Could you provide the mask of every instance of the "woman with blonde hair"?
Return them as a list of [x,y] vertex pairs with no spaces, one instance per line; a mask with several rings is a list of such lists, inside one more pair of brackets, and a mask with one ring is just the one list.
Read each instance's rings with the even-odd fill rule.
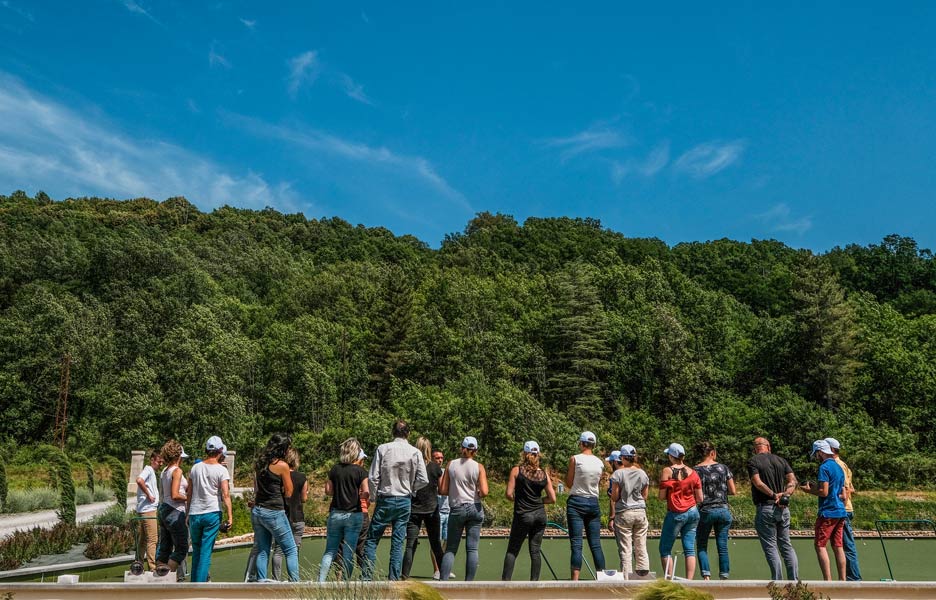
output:
[[531,562],[530,581],[539,581],[541,565],[541,544],[547,521],[544,504],[556,503],[556,494],[548,474],[540,465],[540,449],[537,441],[527,441],[524,446],[519,465],[512,468],[509,477],[506,490],[506,497],[514,503],[513,519],[502,572],[502,581],[511,581],[515,560],[526,538]]
[[412,500],[410,517],[406,529],[406,544],[403,559],[401,572],[403,579],[407,579],[410,573],[421,527],[424,522],[429,540],[433,563],[436,571],[441,563],[443,555],[440,534],[440,518],[438,502],[438,484],[442,474],[442,468],[432,460],[432,444],[426,437],[419,437],[416,446],[422,456],[425,463],[429,482],[425,487],[419,489]]
[[159,531],[156,557],[157,573],[163,575],[174,571],[179,582],[185,578],[184,568],[189,546],[189,536],[186,524],[186,509],[188,482],[180,467],[182,459],[188,457],[180,443],[172,439],[164,444],[160,452],[166,465],[160,476],[160,504],[157,511]]
[[361,453],[361,446],[357,439],[352,437],[345,440],[340,447],[339,463],[331,468],[325,488],[326,495],[332,496],[327,522],[326,545],[320,567],[319,582],[326,582],[335,554],[342,549],[343,576],[345,580],[349,580],[352,573],[355,550],[360,533],[363,519],[360,500],[369,498],[368,473],[357,462]]

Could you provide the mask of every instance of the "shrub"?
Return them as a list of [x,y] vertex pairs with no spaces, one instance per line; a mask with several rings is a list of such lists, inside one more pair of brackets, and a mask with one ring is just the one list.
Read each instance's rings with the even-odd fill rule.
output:
[[714,597],[710,594],[684,586],[671,581],[659,581],[640,587],[634,600],[714,600]]
[[114,498],[115,494],[110,487],[101,485],[102,486],[96,486],[93,492],[93,502],[101,502],[108,501]]
[[90,504],[93,500],[93,492],[87,488],[83,487],[80,487],[75,489],[75,503],[78,505]]
[[6,509],[8,493],[8,487],[6,469],[5,463],[1,457],[0,460],[0,511],[5,511]]
[[117,459],[113,457],[107,457],[106,462],[110,472],[110,482],[113,489],[114,496],[117,502],[122,508],[126,509],[127,505],[127,476],[122,463]]
[[80,527],[63,522],[59,522],[51,529],[35,528],[29,531],[18,531],[4,539],[0,544],[0,570],[11,570],[16,569],[35,557],[43,555],[63,553],[83,539],[85,528]]
[[118,505],[109,506],[106,511],[96,516],[91,520],[90,525],[95,526],[125,526],[129,521],[129,515],[126,510]]
[[129,525],[119,526],[104,525],[91,528],[90,536],[84,553],[87,558],[94,560],[122,554],[132,550],[134,546],[133,534]]
[[820,593],[818,594],[808,590],[808,585],[800,581],[793,583],[789,583],[781,587],[777,583],[772,581],[767,585],[767,589],[770,596],[771,600],[829,600],[829,597]]
[[61,520],[72,525],[76,524],[76,503],[75,488],[71,470],[71,464],[64,452],[52,446],[43,446],[45,458],[53,465],[55,472],[55,477],[59,491],[59,502],[58,515]]
[[47,487],[41,487],[28,490],[11,489],[3,506],[3,512],[10,513],[18,513],[52,509],[58,505],[59,500],[59,496],[57,492],[51,488]]

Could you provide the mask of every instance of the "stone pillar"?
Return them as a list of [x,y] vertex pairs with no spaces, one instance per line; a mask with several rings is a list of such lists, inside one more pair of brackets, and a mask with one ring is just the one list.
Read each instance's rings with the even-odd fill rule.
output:
[[234,473],[235,461],[236,455],[236,451],[227,450],[225,460],[223,464],[225,465],[228,471],[229,475],[231,479],[231,491],[233,491]]
[[135,495],[137,490],[136,480],[144,467],[145,450],[133,450],[131,458],[130,473],[127,488],[128,495]]

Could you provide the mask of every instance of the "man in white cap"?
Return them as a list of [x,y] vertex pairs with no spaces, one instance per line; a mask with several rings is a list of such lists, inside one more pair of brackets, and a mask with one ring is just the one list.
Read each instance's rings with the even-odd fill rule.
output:
[[840,442],[836,439],[828,436],[825,440],[829,445],[833,453],[835,462],[842,468],[845,475],[845,503],[846,517],[843,535],[843,539],[846,562],[846,581],[860,581],[861,577],[858,559],[857,550],[853,528],[851,523],[854,516],[854,511],[851,497],[854,492],[852,473],[847,465],[840,457]]
[[370,486],[376,496],[376,505],[367,534],[365,545],[366,561],[362,575],[363,580],[372,580],[378,543],[389,525],[392,531],[388,579],[399,580],[401,575],[407,523],[410,517],[412,498],[417,491],[428,484],[427,470],[419,450],[407,441],[410,431],[408,424],[402,420],[397,420],[392,427],[393,441],[380,445],[375,452],[369,472]]
[[832,450],[828,442],[823,439],[814,442],[809,456],[821,462],[816,487],[807,481],[800,487],[803,491],[818,497],[818,508],[815,529],[815,546],[820,569],[825,580],[831,581],[831,566],[826,546],[830,541],[834,551],[839,581],[845,581],[845,556],[843,544],[843,535],[846,516],[844,501],[845,474],[841,467],[835,462]]

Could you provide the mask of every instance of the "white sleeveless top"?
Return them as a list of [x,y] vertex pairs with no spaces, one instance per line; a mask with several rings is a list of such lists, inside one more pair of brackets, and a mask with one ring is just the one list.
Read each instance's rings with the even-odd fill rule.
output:
[[[172,472],[180,467],[177,466],[165,468],[160,477],[161,501],[170,506],[176,510],[184,512],[186,507],[186,501],[176,501],[172,499],[171,491],[172,477]],[[187,496],[188,481],[183,474],[180,480],[179,489],[180,494]]]
[[478,484],[480,473],[479,464],[472,458],[460,458],[451,461],[448,466],[449,484],[449,503],[451,507],[479,503],[481,499],[478,491]]
[[599,494],[599,484],[604,468],[604,464],[602,460],[595,455],[587,454],[578,454],[574,456],[575,462],[575,470],[573,484],[569,492],[570,495],[577,496],[598,498]]

